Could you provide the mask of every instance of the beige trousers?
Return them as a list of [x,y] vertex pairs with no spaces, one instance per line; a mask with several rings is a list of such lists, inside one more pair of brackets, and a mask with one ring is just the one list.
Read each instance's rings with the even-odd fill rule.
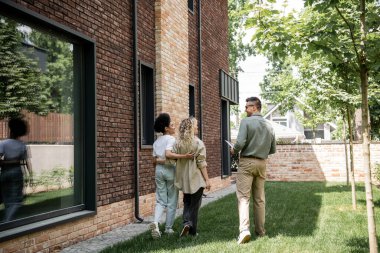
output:
[[240,161],[236,179],[236,185],[237,189],[236,192],[238,201],[239,217],[239,221],[240,223],[239,228],[240,232],[244,230],[249,230],[250,226],[249,217],[249,207],[251,192],[253,196],[253,203],[254,221],[255,231],[256,235],[265,235],[265,230],[264,226],[265,222],[265,194],[264,187],[266,175],[266,160],[262,160],[254,158],[240,158]]

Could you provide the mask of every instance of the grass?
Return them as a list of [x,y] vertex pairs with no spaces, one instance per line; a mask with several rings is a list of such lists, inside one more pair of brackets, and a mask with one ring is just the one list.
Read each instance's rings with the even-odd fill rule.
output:
[[[352,210],[351,195],[351,187],[344,184],[329,184],[314,182],[291,183],[287,182],[266,182],[266,224],[267,236],[262,238],[252,238],[251,242],[243,245],[237,245],[236,240],[238,233],[238,223],[237,202],[235,194],[229,195],[204,207],[200,210],[199,223],[199,237],[193,237],[179,238],[178,234],[170,236],[164,235],[158,240],[153,240],[148,232],[104,250],[103,253],[120,252],[225,252],[279,252],[284,253],[289,252],[329,252],[334,253],[341,252],[350,253],[369,252],[366,209],[365,204],[365,190],[363,185],[357,186],[357,210]],[[378,189],[374,188],[375,213],[379,213],[380,193]],[[181,217],[176,220],[174,227],[176,231],[180,231],[181,225]],[[378,216],[376,222],[379,230],[380,220]],[[253,232],[253,224],[251,224],[251,232]]]
[[[62,189],[51,191],[35,193],[29,194],[27,195],[23,204],[19,210],[17,211],[15,219],[23,218],[37,214],[39,214],[59,209],[72,206],[74,203],[73,188],[65,188],[67,189]],[[0,205],[0,221],[4,214],[4,205]]]

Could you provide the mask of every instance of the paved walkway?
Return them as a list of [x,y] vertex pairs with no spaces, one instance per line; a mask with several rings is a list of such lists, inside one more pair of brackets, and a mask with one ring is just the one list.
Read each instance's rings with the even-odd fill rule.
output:
[[[92,253],[99,252],[104,249],[120,242],[128,240],[132,238],[149,230],[148,226],[153,220],[153,216],[149,216],[147,217],[143,217],[144,221],[141,223],[133,223],[113,230],[109,232],[71,246],[66,248],[61,251],[61,253],[79,253],[77,252],[86,253],[90,252]],[[232,183],[232,185],[224,189],[207,194],[206,191],[207,196],[203,198],[202,202],[202,206],[219,199],[229,194],[234,193],[236,189],[236,185]],[[182,215],[182,208],[177,209],[176,217]]]

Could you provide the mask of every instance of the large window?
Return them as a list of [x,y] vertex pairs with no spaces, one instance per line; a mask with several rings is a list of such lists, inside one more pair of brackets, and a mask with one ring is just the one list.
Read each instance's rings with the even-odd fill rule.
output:
[[[8,124],[10,118],[21,117],[29,124],[29,132],[19,140],[25,143],[33,174],[30,178],[24,165],[18,166],[25,172],[23,176],[26,183],[15,183],[5,176],[9,168],[3,164],[0,175],[2,203],[0,207],[0,241],[10,236],[29,232],[27,229],[16,229],[26,225],[33,230],[39,227],[48,226],[66,219],[86,214],[96,209],[95,182],[95,85],[95,67],[94,43],[89,39],[56,23],[31,12],[24,10],[13,4],[5,4],[0,1],[0,130],[0,142],[10,138]],[[11,187],[21,187],[23,202],[17,201],[19,205],[14,208],[10,191]],[[7,231],[6,236],[2,237],[2,231]],[[15,212],[9,210],[16,208]]]
[[149,66],[145,64],[140,64],[140,75],[141,95],[140,99],[141,107],[141,141],[142,145],[152,145],[154,141],[154,131],[153,127],[154,123],[154,74],[153,67]]

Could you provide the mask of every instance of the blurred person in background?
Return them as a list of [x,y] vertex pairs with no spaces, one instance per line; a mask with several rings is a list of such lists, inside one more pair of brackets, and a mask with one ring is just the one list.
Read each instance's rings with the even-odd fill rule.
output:
[[26,170],[29,174],[28,178],[31,179],[32,173],[32,169],[29,158],[26,145],[20,138],[28,133],[28,125],[26,121],[20,118],[13,118],[8,121],[9,131],[9,138],[0,142],[0,165],[1,169],[0,180],[0,189],[1,195],[5,208],[5,214],[3,218],[3,222],[7,222],[13,219],[17,211],[21,207],[24,197],[23,191],[24,189],[24,177],[23,166],[25,166]]

